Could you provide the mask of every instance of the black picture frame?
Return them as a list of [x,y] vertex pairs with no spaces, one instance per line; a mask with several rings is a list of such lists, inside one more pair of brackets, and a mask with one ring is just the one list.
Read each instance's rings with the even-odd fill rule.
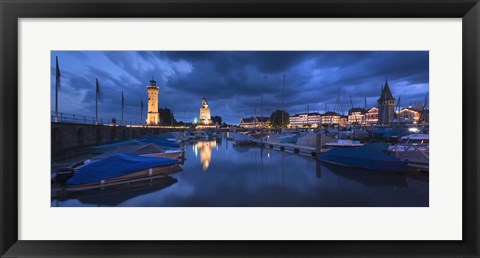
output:
[[[1,183],[0,252],[2,257],[181,257],[189,256],[202,257],[264,257],[303,257],[360,256],[365,257],[380,256],[479,257],[479,195],[478,144],[479,90],[480,6],[477,0],[368,0],[364,1],[352,0],[266,0],[252,1],[230,0],[142,0],[99,1],[85,0],[38,0],[0,0],[1,33],[0,142],[0,179]],[[462,199],[463,215],[463,240],[459,241],[18,241],[18,129],[17,121],[18,105],[18,18],[55,18],[59,17],[242,17],[247,18],[260,17],[264,18],[285,17],[411,17],[434,18],[443,17],[462,18],[463,65],[462,94],[463,101],[462,110],[463,194]]]

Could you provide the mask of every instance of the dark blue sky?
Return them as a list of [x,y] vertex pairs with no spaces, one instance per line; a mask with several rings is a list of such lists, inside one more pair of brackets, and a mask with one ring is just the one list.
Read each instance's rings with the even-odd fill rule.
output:
[[326,103],[329,110],[340,112],[340,107],[334,108],[338,97],[342,102],[344,111],[349,109],[351,96],[354,106],[363,107],[365,97],[369,108],[374,106],[379,96],[381,87],[387,76],[394,98],[401,97],[401,107],[416,103],[422,103],[429,90],[429,51],[216,51],[51,51],[51,108],[55,111],[55,56],[58,56],[61,73],[61,87],[59,93],[59,112],[91,116],[95,116],[95,79],[98,78],[101,89],[101,98],[99,104],[99,117],[121,119],[121,92],[124,91],[125,101],[125,121],[140,121],[140,98],[145,102],[143,120],[146,115],[147,92],[146,87],[154,75],[160,88],[159,97],[159,106],[173,109],[176,119],[189,122],[199,115],[202,97],[207,98],[212,115],[219,115],[228,123],[237,124],[241,118],[261,113],[261,96],[263,96],[263,115],[268,116],[276,109],[282,107],[282,95],[283,75],[286,74],[285,95],[285,108],[291,114],[305,112],[309,103],[309,110],[324,112]]

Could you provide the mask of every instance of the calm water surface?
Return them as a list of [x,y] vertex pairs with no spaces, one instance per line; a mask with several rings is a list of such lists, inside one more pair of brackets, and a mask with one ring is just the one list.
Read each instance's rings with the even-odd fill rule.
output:
[[314,159],[271,149],[263,149],[253,146],[236,147],[224,138],[220,139],[191,143],[186,146],[186,156],[182,172],[171,175],[167,185],[148,184],[138,189],[126,191],[96,192],[87,196],[80,196],[75,199],[61,200],[52,200],[52,206],[113,206],[158,207],[180,206],[187,207],[209,206],[214,207],[250,207],[254,206],[273,207],[339,207],[356,207],[429,206],[428,175],[402,175],[394,173],[369,172],[322,164]]

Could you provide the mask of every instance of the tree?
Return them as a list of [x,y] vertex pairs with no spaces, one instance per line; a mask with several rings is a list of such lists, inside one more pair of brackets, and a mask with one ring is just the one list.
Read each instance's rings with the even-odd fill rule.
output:
[[173,114],[169,108],[159,108],[158,112],[159,112],[160,117],[161,125],[166,125],[168,126],[176,123],[176,121]]
[[[270,118],[272,122],[272,127],[276,128],[281,127],[287,127],[289,124],[289,117],[290,117],[289,113],[283,110],[277,110],[272,113]],[[283,126],[282,123],[282,114],[283,116]]]
[[219,116],[213,116],[212,119],[212,123],[214,124],[216,123],[221,124],[222,122],[222,118]]

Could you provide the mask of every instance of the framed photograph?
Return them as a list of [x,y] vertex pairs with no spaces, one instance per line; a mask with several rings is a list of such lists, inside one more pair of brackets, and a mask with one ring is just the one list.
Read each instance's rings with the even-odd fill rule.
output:
[[251,2],[223,1],[38,1],[2,1],[0,141],[1,208],[0,257],[76,257],[285,256],[359,256],[428,256],[479,257],[478,193],[479,29],[479,1],[259,1]]

